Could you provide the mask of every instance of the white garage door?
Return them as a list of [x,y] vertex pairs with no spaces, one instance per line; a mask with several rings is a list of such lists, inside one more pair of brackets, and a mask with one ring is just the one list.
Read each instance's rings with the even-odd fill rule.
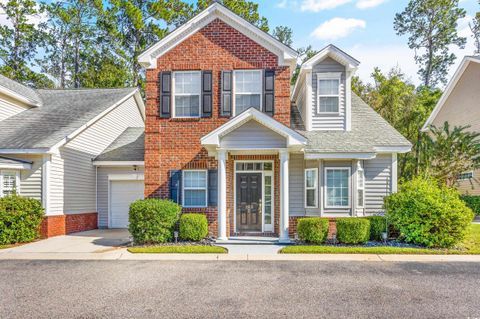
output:
[[129,223],[128,221],[129,217],[129,206],[133,201],[144,198],[144,181],[111,181],[110,190],[111,195],[110,198],[110,228],[127,228]]

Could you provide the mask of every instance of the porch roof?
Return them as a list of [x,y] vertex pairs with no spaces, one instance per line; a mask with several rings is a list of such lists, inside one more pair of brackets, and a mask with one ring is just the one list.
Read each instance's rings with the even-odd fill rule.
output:
[[12,158],[8,157],[0,156],[0,169],[31,169],[32,161],[30,161],[19,159]]

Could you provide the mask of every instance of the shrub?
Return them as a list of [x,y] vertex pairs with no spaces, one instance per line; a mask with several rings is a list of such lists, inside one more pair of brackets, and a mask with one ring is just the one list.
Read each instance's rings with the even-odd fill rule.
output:
[[363,218],[341,218],[336,220],[337,238],[339,242],[347,244],[353,244],[364,243],[368,241],[370,237],[370,220]]
[[400,191],[385,198],[385,205],[388,219],[400,233],[400,238],[407,242],[429,247],[438,247],[447,248],[453,246],[464,238],[467,229],[473,218],[473,213],[460,198],[458,191],[454,189],[443,186],[439,186],[437,182],[433,181],[417,178],[401,185]]
[[137,200],[130,205],[129,218],[129,230],[135,243],[140,244],[149,244],[162,243],[172,240],[174,227],[178,221],[181,210],[181,206],[169,200],[153,199],[146,199],[144,200]]
[[179,232],[179,236],[182,240],[186,240],[199,241],[204,238],[208,236],[208,222],[206,216],[202,214],[183,214],[180,219]]
[[329,223],[327,219],[317,218],[303,218],[298,220],[297,228],[297,232],[300,240],[310,243],[320,244],[325,242],[328,235]]
[[44,211],[42,207],[41,202],[35,199],[14,195],[13,195],[0,198],[0,244],[3,245],[16,243],[29,242],[39,237],[39,228],[44,216]]
[[383,241],[382,234],[382,233],[386,231],[387,223],[386,225],[387,221],[386,218],[382,216],[370,216],[365,218],[370,221],[370,240],[375,241]]
[[480,196],[464,195],[460,197],[461,198],[469,208],[473,211],[475,215],[480,216]]

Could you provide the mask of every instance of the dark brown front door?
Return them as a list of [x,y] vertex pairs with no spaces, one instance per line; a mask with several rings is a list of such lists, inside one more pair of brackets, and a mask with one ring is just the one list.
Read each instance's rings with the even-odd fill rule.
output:
[[237,202],[236,213],[237,219],[236,223],[237,231],[241,232],[243,231],[262,232],[262,211],[261,207],[262,193],[262,173],[237,173],[236,180],[236,204]]

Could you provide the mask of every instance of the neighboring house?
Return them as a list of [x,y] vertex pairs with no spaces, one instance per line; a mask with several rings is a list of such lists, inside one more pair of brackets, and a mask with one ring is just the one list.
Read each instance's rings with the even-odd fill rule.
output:
[[397,190],[397,154],[410,151],[411,144],[358,97],[351,92],[350,82],[359,62],[331,44],[304,64],[292,93],[290,83],[297,60],[297,52],[260,30],[218,3],[213,4],[144,52],[139,59],[146,71],[145,197],[169,198],[181,204],[184,212],[202,213],[208,217],[211,233],[221,239],[240,234],[276,235],[285,243],[296,231],[296,219],[303,216],[344,217],[364,216],[382,211],[383,197]]
[[[125,199],[143,198],[143,135],[145,115],[145,108],[138,90],[133,88],[119,89],[49,90],[33,90],[0,75],[0,197],[14,192],[40,200],[45,209],[46,217],[41,230],[43,236],[53,236],[100,227],[126,227],[127,222],[123,220],[112,220],[108,225],[108,214],[124,216],[125,208],[122,204]],[[122,191],[131,185],[133,190],[124,197]],[[140,139],[142,145],[139,151],[135,146]],[[99,161],[93,161],[98,157]]]
[[[444,93],[421,130],[428,132],[430,126],[442,127],[447,121],[453,129],[454,126],[470,126],[469,130],[475,132],[480,132],[480,56],[466,56],[463,60],[446,88]],[[459,177],[457,183],[457,187],[461,192],[476,195],[480,195],[480,170],[476,170],[462,173]]]

